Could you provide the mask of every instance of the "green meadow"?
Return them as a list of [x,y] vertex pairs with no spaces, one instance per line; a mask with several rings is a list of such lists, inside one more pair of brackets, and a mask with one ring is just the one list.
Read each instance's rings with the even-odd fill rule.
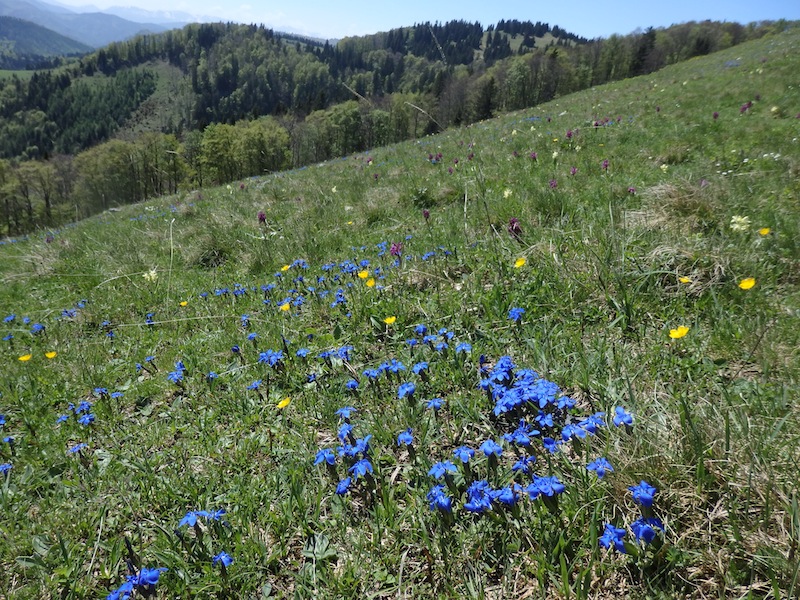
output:
[[127,206],[52,232],[44,231],[0,244],[0,532],[0,598],[792,598],[800,593],[798,466],[800,446],[800,32],[796,28],[640,77],[596,88],[472,126],[304,168]]

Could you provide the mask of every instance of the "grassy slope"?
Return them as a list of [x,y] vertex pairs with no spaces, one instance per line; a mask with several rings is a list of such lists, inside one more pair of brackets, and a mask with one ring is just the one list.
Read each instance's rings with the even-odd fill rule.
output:
[[[16,316],[2,352],[3,434],[15,437],[14,452],[4,443],[3,458],[13,464],[1,489],[0,594],[18,597],[96,597],[124,582],[125,560],[169,568],[157,586],[159,597],[274,595],[279,597],[470,596],[760,597],[798,594],[796,547],[800,533],[796,478],[800,450],[797,383],[800,334],[797,207],[800,158],[799,34],[795,31],[445,134],[226,188],[167,198],[98,217],[56,234],[51,244],[40,238],[1,246],[2,307]],[[517,509],[472,516],[455,497],[453,522],[428,510],[429,467],[463,444],[474,447],[515,428],[515,419],[496,419],[485,393],[477,388],[479,354],[494,362],[503,354],[563,387],[577,402],[572,421],[622,405],[635,414],[632,432],[610,425],[550,456],[534,438],[535,474],[556,475],[568,486],[556,510],[525,498]],[[370,434],[377,492],[361,481],[342,499],[323,468],[310,466],[318,449],[337,446],[337,409],[348,403],[359,409],[351,419],[358,437]],[[667,531],[635,557],[604,551],[597,544],[606,521],[625,529],[641,512],[627,488],[645,479],[659,489],[652,509]],[[455,333],[446,352],[407,346],[418,322]],[[480,454],[472,470],[496,487],[511,480],[514,449],[507,442],[496,474]],[[174,533],[187,510],[226,508],[227,528],[213,521]],[[53,425],[69,404],[91,400],[95,423]],[[394,357],[408,370],[372,385],[361,372]],[[378,284],[322,265],[360,260]],[[583,466],[602,454],[616,469],[600,481]],[[417,458],[397,448],[396,435],[412,426]],[[258,363],[259,351],[283,349],[282,369]],[[319,352],[353,345],[349,362],[316,358]],[[376,243],[405,243],[400,267]],[[418,403],[398,399],[398,385],[416,382]],[[224,573],[209,560],[222,549],[236,560]],[[187,367],[181,387],[166,379],[178,359]],[[44,334],[30,335],[22,315],[47,325]],[[505,231],[512,216],[521,222],[520,242]],[[428,379],[411,373],[412,363],[429,361]],[[423,400],[442,397],[445,405],[435,417]],[[748,216],[747,231],[731,230],[733,216]],[[507,319],[511,307],[527,309],[519,324]],[[88,301],[72,318],[59,315],[82,299]],[[344,389],[353,373],[361,380],[358,392]],[[339,286],[348,304],[330,307]],[[687,336],[670,340],[669,331],[688,326]],[[470,354],[453,353],[459,342],[472,343]],[[89,445],[77,455],[66,451],[78,441]],[[752,290],[738,288],[746,276],[757,280]],[[156,357],[147,370],[135,371],[148,355]],[[259,209],[267,212],[267,228],[256,223]],[[306,360],[294,356],[300,346],[312,350]],[[124,392],[113,400],[94,389]],[[462,469],[453,483],[463,495]]]

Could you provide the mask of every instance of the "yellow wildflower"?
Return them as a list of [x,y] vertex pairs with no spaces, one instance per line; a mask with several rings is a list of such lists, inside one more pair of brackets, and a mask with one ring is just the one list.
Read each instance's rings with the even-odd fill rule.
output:
[[391,325],[395,323],[396,321],[396,316],[391,316],[387,317],[383,320],[387,325]]
[[290,405],[291,401],[290,397],[286,397],[277,404],[277,408],[282,410]]
[[680,326],[675,329],[671,329],[669,333],[670,338],[675,339],[679,339],[685,336],[689,332],[689,327],[685,326]]
[[184,300],[185,301],[182,301],[178,304],[182,307],[186,307],[188,305],[188,301]]
[[288,271],[290,269],[290,265],[285,265],[281,267],[281,271],[284,272]]
[[519,268],[523,267],[526,263],[527,261],[525,257],[520,257],[515,261],[514,266],[515,268]]
[[751,277],[743,279],[739,282],[738,286],[743,290],[748,290],[754,287],[757,281]]
[[26,354],[19,357],[18,360],[22,362],[26,362],[30,360],[32,358],[32,354]]
[[680,276],[678,279],[680,283],[684,284],[688,284],[691,283],[691,279],[689,277],[685,276]]
[[46,358],[51,359],[56,357],[57,356],[57,352],[55,351],[49,351],[45,353]]
[[290,310],[290,305],[287,301],[279,306],[279,309],[284,312],[286,312]]
[[369,276],[369,271],[367,270],[363,270],[358,273],[358,277],[361,279],[367,279]]
[[373,288],[376,284],[375,279],[373,278],[369,278],[366,282],[367,287]]
[[758,230],[758,233],[762,236],[766,236],[770,234],[772,230],[768,227],[763,227]]

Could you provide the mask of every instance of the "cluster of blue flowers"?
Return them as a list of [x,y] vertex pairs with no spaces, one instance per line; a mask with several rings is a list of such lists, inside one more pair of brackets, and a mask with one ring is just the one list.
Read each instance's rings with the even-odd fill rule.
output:
[[356,409],[351,406],[345,406],[336,411],[340,424],[337,436],[341,444],[337,449],[336,454],[332,449],[326,448],[320,449],[315,456],[314,465],[325,464],[331,476],[337,477],[337,456],[342,459],[349,474],[337,482],[335,494],[344,495],[350,492],[353,485],[361,481],[371,483],[374,470],[370,457],[370,441],[373,435],[367,435],[362,438],[356,438],[353,432],[353,426],[350,420]]
[[[628,488],[635,503],[640,506],[642,513],[630,526],[631,531],[638,543],[644,545],[652,543],[659,531],[663,533],[665,529],[663,522],[659,519],[652,516],[652,507],[657,489],[643,479],[639,484]],[[635,549],[625,545],[625,538],[627,534],[627,529],[619,528],[610,523],[606,523],[603,534],[599,539],[600,546],[607,548],[613,548],[621,553],[626,554]]]
[[225,508],[216,510],[210,511],[203,510],[197,511],[189,511],[180,521],[178,527],[188,526],[193,527],[198,523],[198,517],[207,519],[213,521],[221,521],[226,512]]
[[[14,466],[9,462],[0,464],[0,474],[6,474]],[[13,453],[14,438],[10,436],[3,436],[3,443],[8,444]],[[2,431],[6,423],[5,415],[0,414],[0,431]]]
[[167,378],[168,380],[176,385],[181,386],[183,385],[183,381],[186,368],[184,364],[181,360],[176,361],[174,370],[168,373]]
[[69,403],[67,408],[68,413],[59,415],[55,422],[58,424],[69,421],[70,413],[73,413],[78,423],[85,426],[95,422],[95,415],[91,412],[92,408],[92,402],[85,400],[76,405],[73,403]]
[[154,595],[155,591],[155,586],[158,582],[162,573],[167,571],[168,569],[162,567],[153,569],[147,568],[142,568],[139,573],[127,576],[125,582],[118,588],[107,595],[106,600],[129,600],[138,589],[144,596]]

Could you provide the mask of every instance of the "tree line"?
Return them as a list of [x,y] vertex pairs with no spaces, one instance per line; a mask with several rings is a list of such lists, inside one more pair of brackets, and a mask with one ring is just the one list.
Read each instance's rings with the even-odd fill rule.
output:
[[[545,24],[505,21],[484,31],[479,25],[459,21],[441,25],[428,23],[368,36],[344,39],[335,45],[296,38],[288,39],[262,27],[227,24],[204,24],[111,45],[62,70],[35,74],[28,83],[11,78],[0,89],[0,153],[8,159],[0,163],[0,234],[12,235],[82,217],[104,209],[178,191],[242,179],[424,135],[491,117],[500,112],[530,107],[588,87],[652,71],[681,60],[720,49],[786,28],[787,22],[748,24],[702,22],[589,41],[570,36],[538,48],[524,40],[555,31]],[[157,74],[145,64],[154,60],[166,61],[185,72],[190,101],[183,115],[161,131],[147,133],[129,141],[108,139],[157,84]],[[457,53],[451,51],[460,35],[465,41]]]

